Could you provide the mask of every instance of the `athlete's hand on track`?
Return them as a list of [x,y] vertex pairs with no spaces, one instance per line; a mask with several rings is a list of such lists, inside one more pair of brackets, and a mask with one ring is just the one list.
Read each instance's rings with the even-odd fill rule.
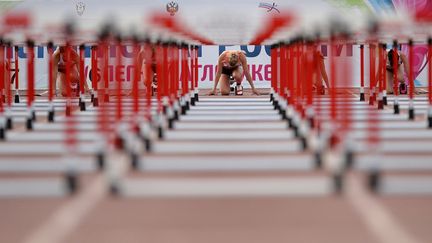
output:
[[216,89],[212,89],[208,94],[209,95],[216,95],[217,93]]

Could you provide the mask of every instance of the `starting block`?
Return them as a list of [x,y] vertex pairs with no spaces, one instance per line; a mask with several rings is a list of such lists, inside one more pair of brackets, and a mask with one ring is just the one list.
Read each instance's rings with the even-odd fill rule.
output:
[[[232,93],[233,91],[235,95],[243,95],[243,86],[241,85],[236,84],[236,83],[233,77],[231,75],[230,77],[230,87],[231,85],[230,89]],[[234,84],[236,85],[233,85]]]

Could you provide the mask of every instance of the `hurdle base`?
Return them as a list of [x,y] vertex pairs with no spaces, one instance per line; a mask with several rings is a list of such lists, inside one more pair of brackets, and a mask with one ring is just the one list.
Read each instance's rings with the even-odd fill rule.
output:
[[429,116],[428,119],[428,128],[432,128],[432,116]]
[[2,127],[0,127],[0,140],[5,140],[6,138],[6,129]]
[[138,170],[139,166],[139,156],[135,153],[131,152],[129,156],[130,156],[131,166],[133,170]]
[[284,110],[282,106],[279,106],[278,108],[278,112],[281,116],[282,115],[286,112],[285,109]]
[[315,121],[314,117],[310,117],[308,118],[309,128],[314,129],[315,127]]
[[371,95],[369,98],[369,105],[374,105],[375,98],[374,95]]
[[136,123],[132,125],[132,130],[135,135],[139,136],[141,132],[141,130],[140,126]]
[[194,94],[195,102],[199,102],[199,97],[198,93],[196,93]]
[[383,103],[386,107],[388,105],[388,101],[387,96],[384,96],[383,99]]
[[71,107],[68,105],[66,105],[65,110],[65,115],[68,117],[72,116],[71,115]]
[[181,108],[181,115],[186,115],[186,111],[187,111],[186,105],[182,105]]
[[122,150],[126,147],[124,146],[125,144],[124,140],[121,136],[117,135],[116,136],[114,140],[115,149],[116,147],[118,150]]
[[195,106],[195,99],[193,95],[190,100],[190,104],[191,106]]
[[20,96],[17,94],[15,94],[14,99],[14,103],[20,103]]
[[119,196],[120,192],[119,186],[115,183],[111,183],[109,187],[109,191],[112,196]]
[[282,120],[287,120],[288,119],[286,114],[285,110],[282,109],[282,111],[280,113]]
[[322,157],[322,153],[318,151],[314,153],[315,161],[315,168],[317,169],[321,169],[322,167],[323,162]]
[[96,163],[99,170],[103,170],[105,167],[105,157],[104,153],[100,152],[98,154],[97,152],[96,159]]
[[93,93],[91,95],[90,102],[93,103],[95,96]]
[[394,114],[400,114],[400,109],[399,104],[394,104]]
[[55,114],[54,109],[50,109],[52,110],[48,111],[48,122],[52,123],[53,121],[54,123],[54,116]]
[[278,109],[279,105],[278,102],[275,98],[273,101],[274,110],[278,110],[279,108]]
[[6,120],[6,129],[9,130],[13,129],[13,122],[11,117],[7,117]]
[[68,191],[69,194],[75,194],[78,189],[78,181],[76,173],[74,172],[68,171],[70,172],[66,172],[65,179],[66,187]]
[[99,106],[99,102],[97,97],[94,97],[93,102],[92,102],[94,107],[98,107]]
[[33,130],[33,119],[29,118],[27,118],[26,121],[26,126],[27,130]]
[[380,182],[380,172],[378,170],[374,170],[370,172],[368,176],[368,185],[371,192],[377,193],[378,191],[379,186]]
[[384,108],[384,101],[382,100],[378,100],[378,108],[379,110],[383,110]]
[[186,101],[186,106],[185,104],[186,110],[186,111],[190,110],[190,102],[188,101]]
[[297,138],[299,138],[300,135],[298,126],[297,126],[293,124],[292,125],[291,129],[292,127],[294,134],[294,136]]
[[165,116],[167,114],[168,106],[167,105],[163,105],[162,108],[162,112]]
[[31,118],[34,123],[36,120],[36,113],[33,109],[31,112]]
[[173,119],[176,121],[179,120],[179,114],[178,110],[174,109],[174,115]]
[[333,179],[334,193],[337,194],[341,194],[343,190],[343,177],[342,173],[338,173],[333,175]]
[[345,169],[351,169],[354,163],[354,155],[353,151],[348,150],[347,152],[346,150],[345,157]]
[[303,151],[306,151],[308,149],[308,145],[306,137],[302,136],[300,136],[301,147]]
[[408,118],[410,119],[408,120],[414,120],[415,119],[415,115],[414,110],[413,108],[409,108],[408,112],[409,114]]
[[146,137],[143,138],[143,139],[145,151],[149,153],[152,151],[152,143],[150,139]]
[[280,102],[276,102],[276,104],[274,108],[276,110],[280,113],[281,111],[281,107],[279,103]]
[[328,144],[330,148],[335,148],[338,143],[339,145],[340,139],[340,138],[333,133],[329,138],[328,143]]
[[294,128],[294,124],[293,123],[292,118],[287,116],[288,128]]
[[174,127],[174,117],[170,118],[168,120],[168,127],[169,129],[173,129]]
[[86,111],[86,107],[85,102],[81,100],[81,99],[80,97],[79,102],[80,111]]
[[162,127],[160,126],[156,129],[158,129],[158,137],[159,139],[163,139],[164,137],[164,132]]
[[365,101],[365,94],[364,93],[360,93],[360,101]]

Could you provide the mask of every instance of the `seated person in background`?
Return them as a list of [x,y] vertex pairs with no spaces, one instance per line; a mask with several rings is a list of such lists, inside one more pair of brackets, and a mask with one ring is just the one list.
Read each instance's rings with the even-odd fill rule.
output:
[[219,57],[218,62],[218,69],[215,80],[213,89],[209,93],[209,95],[215,95],[217,92],[217,86],[220,82],[220,91],[222,95],[230,95],[230,77],[232,77],[237,84],[236,90],[236,94],[241,95],[243,88],[241,84],[244,74],[252,89],[253,94],[259,95],[259,93],[254,86],[251,75],[247,66],[246,55],[242,51],[232,50],[227,50],[222,53]]

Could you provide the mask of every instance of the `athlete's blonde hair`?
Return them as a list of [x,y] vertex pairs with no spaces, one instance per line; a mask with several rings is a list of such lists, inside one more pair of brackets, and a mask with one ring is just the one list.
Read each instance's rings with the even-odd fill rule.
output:
[[231,53],[230,57],[229,58],[229,64],[232,66],[234,66],[238,63],[239,57],[236,53]]

